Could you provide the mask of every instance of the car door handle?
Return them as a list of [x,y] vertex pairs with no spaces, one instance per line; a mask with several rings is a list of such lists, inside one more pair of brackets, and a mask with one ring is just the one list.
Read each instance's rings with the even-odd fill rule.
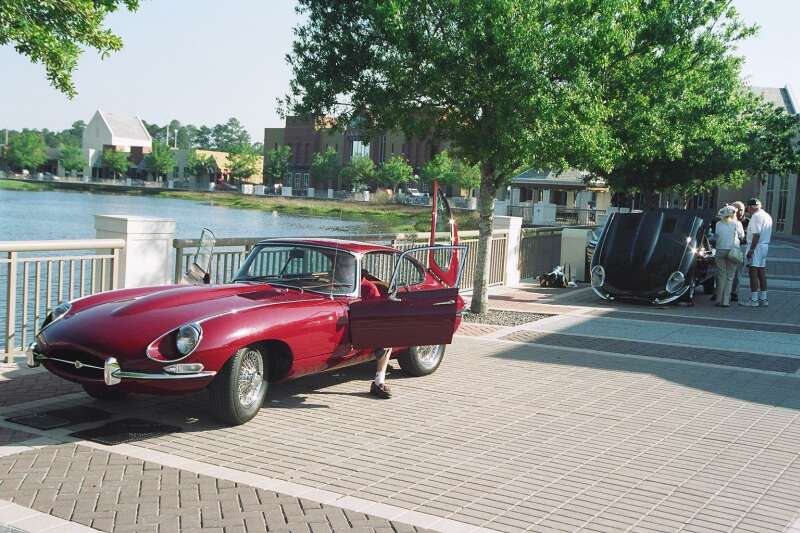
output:
[[440,302],[433,303],[434,306],[449,305],[455,304],[456,302],[455,300],[451,299],[451,300]]

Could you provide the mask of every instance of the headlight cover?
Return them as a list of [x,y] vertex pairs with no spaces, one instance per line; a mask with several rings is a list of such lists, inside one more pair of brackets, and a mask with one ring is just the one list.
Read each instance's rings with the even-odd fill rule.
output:
[[61,318],[69,312],[71,308],[71,303],[67,302],[63,302],[55,307],[46,317],[42,325],[42,330]]
[[592,287],[596,288],[600,288],[604,285],[605,277],[605,273],[604,268],[600,265],[595,265],[591,270],[591,283]]
[[675,271],[669,278],[666,284],[666,289],[668,293],[673,294],[677,293],[684,287],[685,277],[683,273],[679,271]]
[[175,339],[176,347],[178,353],[185,357],[194,351],[202,338],[202,329],[200,325],[196,323],[192,323],[180,327],[177,332]]

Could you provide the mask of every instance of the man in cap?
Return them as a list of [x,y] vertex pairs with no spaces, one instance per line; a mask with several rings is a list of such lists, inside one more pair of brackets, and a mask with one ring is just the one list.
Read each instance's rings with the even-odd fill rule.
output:
[[[744,202],[740,201],[736,201],[731,204],[736,210],[736,218],[742,225],[744,230],[746,231],[749,223],[749,219],[745,215],[746,208]],[[731,302],[738,302],[738,297],[739,279],[743,272],[743,263],[739,263],[734,277],[731,294]],[[746,253],[748,248],[744,247],[742,251],[744,256]]]
[[764,307],[768,306],[766,274],[766,261],[772,229],[772,218],[761,206],[761,202],[756,198],[752,198],[747,203],[747,210],[750,215],[750,221],[747,228],[747,246],[746,259],[749,266],[749,272],[751,295],[750,301],[739,301],[740,305],[751,307]]

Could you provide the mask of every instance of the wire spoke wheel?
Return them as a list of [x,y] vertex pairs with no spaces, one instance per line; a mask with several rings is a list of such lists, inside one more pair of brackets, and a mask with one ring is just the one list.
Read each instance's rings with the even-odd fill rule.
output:
[[238,400],[243,407],[251,407],[258,397],[259,398],[264,379],[264,369],[263,362],[260,352],[253,350],[248,350],[242,358],[237,385]]

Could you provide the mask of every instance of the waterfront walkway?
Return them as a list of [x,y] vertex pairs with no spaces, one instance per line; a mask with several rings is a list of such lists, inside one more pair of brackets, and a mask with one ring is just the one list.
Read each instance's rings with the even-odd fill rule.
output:
[[[492,291],[492,307],[549,315],[515,327],[465,323],[436,374],[423,378],[405,378],[394,363],[388,379],[396,397],[384,402],[366,395],[374,367],[367,365],[273,386],[264,409],[251,423],[232,428],[218,426],[206,415],[204,394],[179,398],[135,397],[120,405],[90,400],[75,387],[40,370],[5,368],[0,382],[0,522],[25,531],[202,532],[304,531],[398,532],[417,530],[456,531],[783,531],[800,532],[800,285],[800,244],[783,242],[772,245],[770,271],[774,276],[769,308],[715,308],[701,295],[695,308],[626,305],[599,301],[589,289],[541,289],[532,285]],[[90,407],[110,413],[113,419],[134,417],[169,424],[180,430],[107,447],[69,434],[108,422],[92,420],[47,430],[8,421],[9,417],[72,406]]]

